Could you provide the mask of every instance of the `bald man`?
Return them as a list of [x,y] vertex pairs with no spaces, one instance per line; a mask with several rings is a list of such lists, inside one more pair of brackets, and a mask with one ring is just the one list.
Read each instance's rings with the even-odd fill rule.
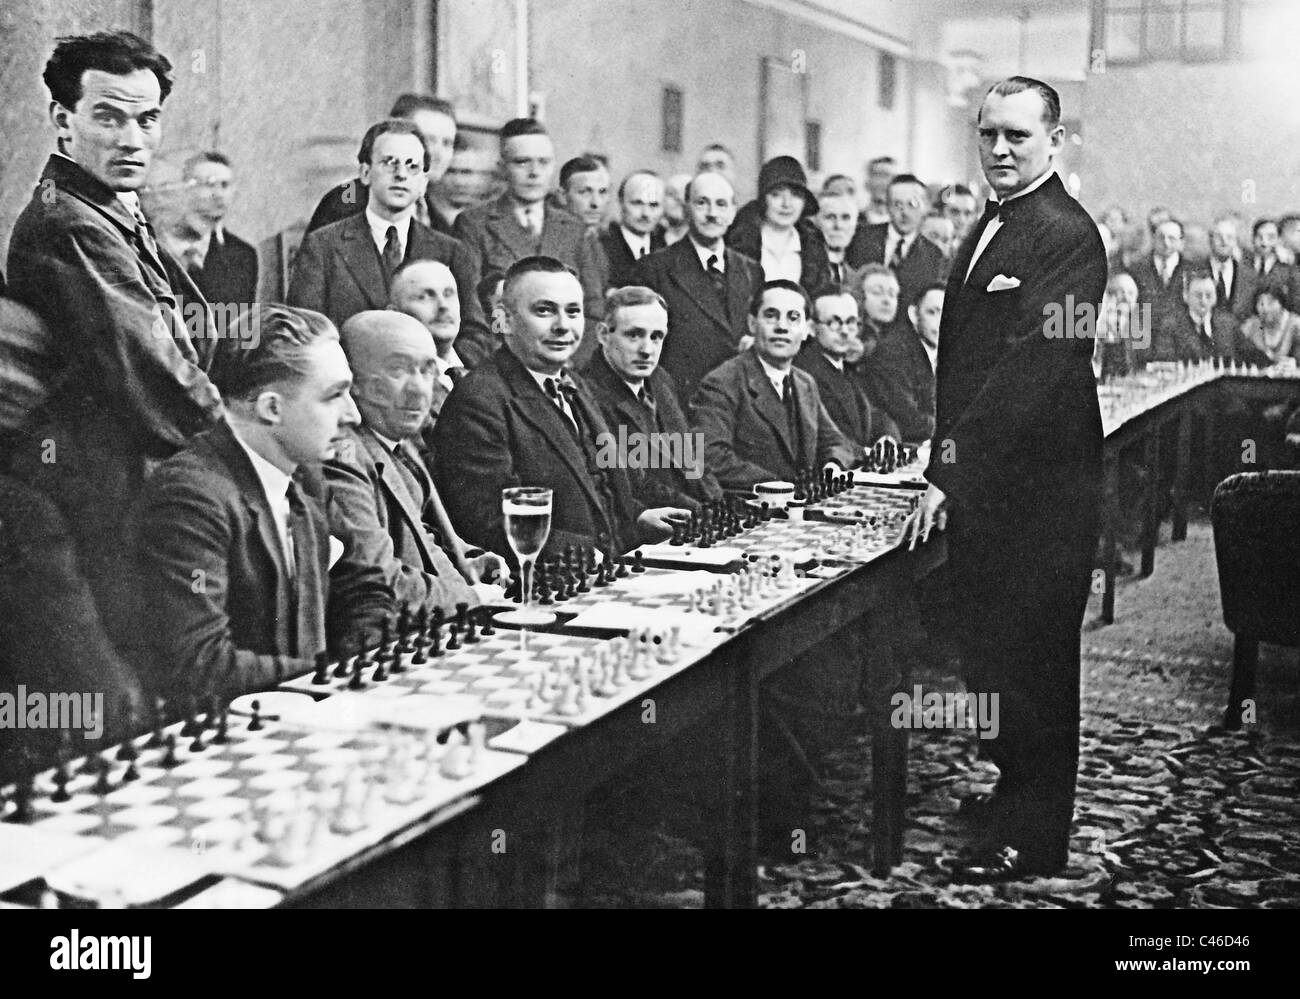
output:
[[435,421],[445,399],[457,381],[467,370],[489,355],[499,344],[495,340],[486,342],[471,337],[468,341],[461,337],[460,309],[458,288],[452,272],[442,263],[424,260],[408,262],[395,273],[389,296],[389,309],[404,313],[417,319],[431,333],[435,349],[435,374],[430,418]]
[[431,479],[413,444],[429,411],[437,371],[438,349],[430,329],[413,317],[391,310],[360,312],[345,323],[342,332],[344,350],[353,373],[353,395],[362,424],[351,427],[324,468],[345,529],[350,533],[359,561],[380,567],[399,603],[413,611],[438,609],[453,614],[457,603],[477,604],[500,599],[499,587],[488,585],[492,579],[507,576],[504,561],[494,554],[469,549],[452,528]]

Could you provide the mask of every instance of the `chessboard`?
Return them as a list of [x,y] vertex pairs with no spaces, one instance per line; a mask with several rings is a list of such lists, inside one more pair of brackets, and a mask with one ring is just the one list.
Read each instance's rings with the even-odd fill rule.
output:
[[806,516],[827,521],[870,524],[878,529],[881,537],[886,543],[892,538],[895,545],[901,535],[904,523],[917,506],[919,495],[916,491],[895,489],[879,486],[855,486],[850,489],[825,497],[807,508]]
[[[570,728],[590,724],[699,660],[701,652],[684,647],[678,629],[650,624],[630,629],[628,635],[599,638],[566,633],[493,628],[486,608],[464,617],[472,627],[458,630],[454,619],[444,640],[441,625],[432,625],[406,647],[394,642],[330,668],[322,662],[314,672],[283,683],[280,689],[321,696],[351,693],[386,699],[419,695],[471,697],[483,718],[546,723]],[[547,608],[575,613],[588,604],[572,600]],[[486,631],[476,625],[482,618]]]
[[[746,532],[741,540],[749,553],[786,552],[799,565],[811,560],[824,567],[862,564],[873,560],[896,546],[899,535],[879,519],[875,523],[865,520],[848,523],[821,521],[772,519]],[[826,572],[819,572],[818,576],[827,576]]]
[[75,895],[93,869],[94,891],[127,905],[151,904],[185,889],[196,877],[230,875],[287,891],[302,885],[420,821],[473,805],[472,793],[527,762],[524,755],[495,751],[483,745],[484,725],[474,722],[451,730],[353,729],[303,724],[311,711],[296,710],[292,724],[276,715],[276,697],[311,703],[300,695],[272,693],[240,697],[216,719],[198,715],[37,775],[30,783],[6,789],[0,804],[0,821],[28,826],[35,832],[90,837],[103,847],[45,875],[49,887]]

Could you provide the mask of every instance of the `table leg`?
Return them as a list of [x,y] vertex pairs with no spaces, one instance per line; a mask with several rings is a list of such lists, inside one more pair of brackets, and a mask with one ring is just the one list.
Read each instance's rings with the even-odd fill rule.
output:
[[1192,432],[1192,407],[1184,403],[1180,408],[1177,445],[1172,520],[1172,541],[1185,541],[1187,534],[1188,512],[1191,492]]
[[1163,485],[1160,462],[1160,425],[1154,425],[1147,429],[1144,454],[1145,465],[1150,471],[1151,487],[1147,491],[1143,520],[1140,576],[1149,576],[1154,572],[1155,550],[1158,541]]
[[720,757],[723,761],[716,818],[705,851],[705,906],[712,908],[754,908],[757,900],[756,870],[757,864],[758,700],[758,674],[747,664],[732,662],[726,672],[723,715],[717,732],[722,742]]

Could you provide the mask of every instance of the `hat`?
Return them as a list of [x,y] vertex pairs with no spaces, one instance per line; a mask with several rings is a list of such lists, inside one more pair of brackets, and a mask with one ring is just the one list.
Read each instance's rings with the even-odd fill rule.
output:
[[818,201],[808,186],[804,169],[796,158],[789,156],[778,156],[764,164],[760,172],[758,185],[760,199],[776,188],[782,186],[788,186],[797,191],[804,199],[803,217],[806,218],[817,214],[819,210]]

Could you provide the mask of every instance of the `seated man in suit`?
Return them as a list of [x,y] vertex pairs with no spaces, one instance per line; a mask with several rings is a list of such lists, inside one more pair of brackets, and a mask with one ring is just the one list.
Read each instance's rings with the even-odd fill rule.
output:
[[843,434],[828,415],[813,377],[792,364],[805,336],[809,311],[807,294],[794,282],[780,280],[764,283],[751,302],[748,324],[754,343],[748,351],[719,365],[702,380],[691,405],[692,425],[705,435],[705,464],[725,489],[749,492],[756,483],[772,480],[796,482],[801,475],[817,474],[828,464],[844,470],[860,465],[863,450]]
[[889,222],[859,228],[845,254],[851,267],[860,268],[867,264],[882,264],[889,267],[898,279],[902,301],[911,302],[923,287],[946,280],[948,264],[941,250],[935,244],[921,236],[920,227],[929,210],[929,200],[926,187],[920,179],[910,174],[899,174],[890,181],[888,189]]
[[224,222],[229,209],[234,187],[234,175],[229,159],[220,152],[208,151],[193,156],[185,163],[184,176],[190,191],[190,215],[198,225],[199,237],[185,262],[192,277],[211,305],[246,307],[257,300],[258,264],[257,253],[253,246],[226,230]]
[[502,489],[517,486],[550,487],[553,491],[551,531],[543,554],[552,555],[571,545],[619,555],[642,542],[662,540],[671,534],[671,522],[686,520],[690,511],[677,508],[647,508],[632,495],[626,472],[608,459],[608,428],[584,382],[564,371],[583,333],[583,287],[563,263],[553,258],[531,257],[519,261],[506,273],[503,306],[494,317],[506,342],[503,348],[459,382],[445,404],[433,432],[434,453],[448,458],[435,462],[434,479],[458,533],[472,543],[493,551],[507,551],[501,503]]
[[[457,134],[457,124],[453,106],[445,100],[422,94],[406,93],[398,97],[389,113],[388,118],[407,120],[415,125],[424,143],[429,156],[427,169],[428,187],[414,207],[417,219],[439,233],[452,236],[451,220],[442,213],[435,200],[434,189],[449,167]],[[306,234],[362,212],[368,204],[367,183],[364,178],[355,178],[332,188],[322,197],[305,230]],[[369,163],[369,159],[360,159],[362,167]]]
[[[465,375],[468,369],[461,359],[456,348],[460,326],[459,296],[454,276],[446,266],[436,261],[412,261],[399,268],[392,283],[389,308],[417,319],[432,336],[434,351],[432,362],[434,366],[430,405],[426,408],[429,418],[425,431],[426,437],[430,434],[445,400],[459,379]],[[347,327],[345,323],[343,345],[348,346]],[[363,421],[366,413],[362,407]]]
[[[400,606],[452,614],[460,601],[477,607],[481,595],[500,596],[489,580],[504,575],[504,561],[494,554],[471,551],[451,529],[443,504],[413,444],[423,425],[437,377],[439,350],[429,329],[410,316],[390,310],[361,312],[346,322],[341,340],[355,379],[352,391],[362,424],[347,427],[333,457],[325,463],[325,475],[338,508],[339,522],[361,563],[380,567]],[[413,266],[431,268],[443,265],[424,261]],[[452,557],[444,553],[434,529]],[[453,284],[450,299],[455,302]]]
[[930,440],[935,424],[936,371],[939,329],[945,294],[944,284],[934,284],[922,290],[908,309],[909,323],[881,341],[877,350],[862,365],[861,372],[868,396],[877,407],[896,421],[902,440],[909,443],[920,443]]
[[1208,271],[1192,271],[1185,274],[1184,309],[1166,316],[1154,332],[1148,361],[1195,361],[1212,358],[1234,359],[1236,355],[1238,324],[1230,315],[1214,308],[1216,300],[1214,275]]
[[704,466],[703,441],[691,433],[669,376],[659,369],[659,358],[667,332],[668,314],[662,297],[646,287],[630,286],[612,290],[607,296],[606,319],[596,328],[601,348],[583,370],[584,376],[618,444],[623,467],[627,468],[634,496],[647,506],[670,506],[697,509],[701,503],[722,498],[722,489]]
[[508,190],[494,201],[468,208],[459,215],[454,226],[455,234],[469,247],[480,273],[496,270],[504,274],[514,262],[525,257],[542,255],[558,259],[576,273],[582,273],[584,260],[583,239],[587,224],[569,211],[548,205],[547,197],[555,172],[554,144],[543,126],[533,119],[521,118],[507,122],[500,134],[502,168]]
[[748,346],[746,323],[748,303],[763,280],[758,263],[725,246],[724,237],[735,215],[734,190],[722,173],[709,171],[695,176],[687,187],[688,237],[639,261],[635,273],[636,283],[658,292],[667,303],[670,325],[660,364],[674,380],[679,399],[690,399],[702,376]]
[[881,264],[867,264],[860,270],[853,273],[849,290],[860,304],[862,311],[862,322],[859,334],[863,347],[863,358],[868,359],[882,340],[892,334],[897,319],[900,290],[898,280],[891,269]]
[[861,447],[867,450],[884,438],[900,439],[899,428],[884,410],[873,407],[860,382],[846,366],[846,357],[853,337],[859,327],[858,304],[847,291],[837,286],[829,286],[812,295],[813,320],[812,325],[813,337],[806,340],[793,363],[814,377],[824,406],[837,427]]
[[227,698],[268,688],[311,669],[317,653],[351,651],[354,638],[369,631],[373,635],[394,609],[393,594],[379,567],[359,562],[355,551],[331,538],[331,524],[338,520],[320,469],[359,418],[349,392],[353,379],[333,325],[321,314],[279,306],[261,306],[243,314],[240,324],[258,324],[247,336],[224,342],[212,374],[226,401],[226,421],[194,437],[185,449],[162,464],[146,486],[138,512],[140,567],[160,688],[170,692]]
[[386,308],[393,276],[405,260],[432,259],[446,264],[455,276],[460,293],[461,316],[466,324],[486,325],[473,294],[479,275],[473,255],[459,240],[430,229],[415,218],[415,205],[422,191],[424,177],[431,159],[417,127],[409,121],[394,119],[372,125],[363,137],[359,158],[368,201],[364,210],[306,236],[296,258],[288,292],[289,305],[323,312],[337,327],[360,311]]

